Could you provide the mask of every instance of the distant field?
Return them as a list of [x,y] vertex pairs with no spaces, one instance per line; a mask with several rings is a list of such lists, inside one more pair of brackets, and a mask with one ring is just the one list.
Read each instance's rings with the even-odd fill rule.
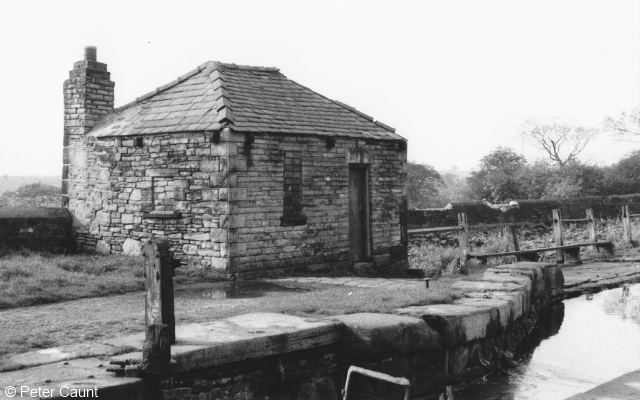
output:
[[28,184],[37,183],[39,182],[45,184],[56,186],[61,186],[61,178],[58,176],[16,176],[2,175],[0,178],[0,194],[10,191],[15,191],[19,187]]

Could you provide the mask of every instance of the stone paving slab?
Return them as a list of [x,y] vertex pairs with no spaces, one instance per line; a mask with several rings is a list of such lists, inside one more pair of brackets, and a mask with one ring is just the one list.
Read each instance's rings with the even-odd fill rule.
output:
[[592,293],[611,288],[619,287],[626,283],[630,284],[640,282],[640,264],[634,263],[587,263],[577,266],[563,266],[562,271],[565,277],[565,286],[564,297],[567,298],[577,297],[585,293]]
[[102,356],[111,356],[128,352],[134,349],[124,346],[115,346],[97,342],[84,342],[33,351],[16,355],[0,361],[0,372],[4,372],[68,360],[79,358],[84,358]]
[[[0,373],[0,399],[9,398],[64,398],[72,388],[77,390],[96,389],[98,398],[118,398],[122,400],[137,399],[142,390],[142,380],[138,378],[131,378],[115,377],[110,373],[106,371],[107,361],[95,357],[77,359],[8,372]],[[21,397],[18,393],[15,397],[5,390],[9,386],[14,387],[19,391],[23,387],[31,389],[40,389],[40,394],[35,396],[24,393]],[[89,395],[83,397],[93,397]]]
[[[342,324],[336,320],[307,318],[274,313],[251,313],[225,319],[202,323],[176,326],[176,344],[171,346],[172,359],[176,361],[173,367],[174,372],[214,366],[252,358],[258,358],[339,343],[342,332]],[[136,352],[122,354],[112,358],[118,360],[129,360],[140,361],[144,335],[137,334],[104,341],[114,346],[125,346],[136,349]]]
[[386,278],[373,278],[351,277],[293,277],[291,278],[280,278],[266,279],[264,281],[281,284],[294,283],[302,285],[325,285],[346,286],[362,288],[385,288],[398,289],[410,287],[424,287],[424,279],[408,279]]
[[576,266],[562,266],[562,270],[565,280],[565,285],[569,287],[575,286],[578,283],[588,281],[595,281],[603,279],[613,278],[628,275],[640,274],[640,263],[620,263],[598,262],[586,263]]
[[635,400],[640,399],[640,369],[629,373],[610,381],[596,387],[586,392],[568,398],[565,400]]

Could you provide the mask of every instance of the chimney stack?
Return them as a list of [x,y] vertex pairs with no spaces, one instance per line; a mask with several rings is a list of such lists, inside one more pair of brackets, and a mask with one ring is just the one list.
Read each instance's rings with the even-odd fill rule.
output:
[[84,60],[75,62],[73,68],[69,73],[69,77],[64,83],[64,124],[62,185],[63,206],[68,204],[69,183],[70,177],[73,173],[74,164],[78,164],[80,155],[84,154],[85,136],[95,125],[98,120],[113,110],[114,98],[114,83],[110,79],[110,74],[107,69],[107,65],[97,61],[97,49],[93,46],[86,46],[84,53]]
[[97,48],[94,46],[86,46],[85,49],[85,55],[84,60],[87,61],[97,61]]

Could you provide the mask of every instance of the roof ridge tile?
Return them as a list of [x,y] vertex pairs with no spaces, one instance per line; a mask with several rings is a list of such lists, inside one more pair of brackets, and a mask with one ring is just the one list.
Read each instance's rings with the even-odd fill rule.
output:
[[228,92],[224,86],[225,79],[223,73],[221,65],[220,63],[211,64],[212,69],[211,69],[208,75],[212,86],[214,90],[214,100],[221,103],[217,105],[216,110],[218,115],[217,122],[221,124],[227,123],[233,125],[234,122],[233,111],[231,106],[232,102],[230,101]]

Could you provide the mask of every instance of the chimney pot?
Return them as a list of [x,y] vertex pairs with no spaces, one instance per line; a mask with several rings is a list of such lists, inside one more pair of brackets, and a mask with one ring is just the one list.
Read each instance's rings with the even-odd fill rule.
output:
[[94,46],[86,46],[85,49],[85,54],[84,59],[87,61],[97,61],[97,48]]

